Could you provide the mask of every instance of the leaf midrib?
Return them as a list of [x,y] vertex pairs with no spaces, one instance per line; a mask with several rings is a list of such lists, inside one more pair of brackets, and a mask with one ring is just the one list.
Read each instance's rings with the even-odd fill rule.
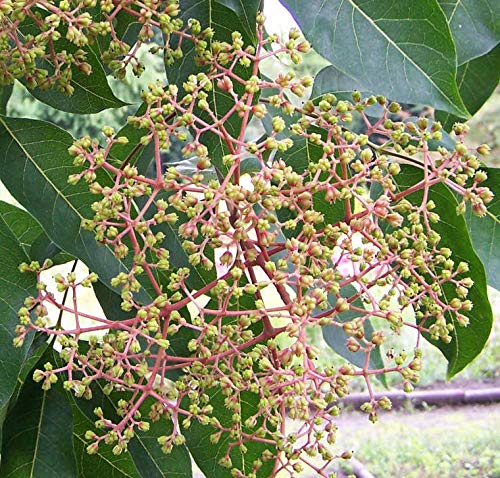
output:
[[[98,456],[110,466],[121,473],[124,477],[134,478],[133,475],[128,474],[126,471],[124,471],[118,467],[101,453],[97,451],[97,456]],[[86,445],[86,442],[75,432],[73,432],[74,437],[81,441],[84,446]],[[82,452],[85,453],[85,451]]]
[[30,472],[30,478],[34,478],[34,473],[37,457],[42,425],[45,406],[47,392],[45,390],[43,393],[41,406],[40,411],[40,415],[37,428],[37,434],[36,438],[34,451],[33,456],[32,466]]
[[[392,40],[377,24],[374,20],[359,7],[355,4],[353,0],[348,0],[351,5],[352,5],[353,9],[358,11],[387,41],[391,45],[418,70],[422,74],[427,78],[436,89],[440,92],[443,97],[449,101],[452,101],[422,68],[418,64],[414,62],[412,58],[407,55],[399,46],[399,45]],[[468,112],[466,117],[471,117]],[[462,108],[456,108],[464,112]],[[343,4],[345,0],[342,0]]]
[[[32,164],[43,178],[53,189],[56,193],[74,213],[79,218],[83,220],[84,218],[68,199],[50,179],[45,173],[45,172],[36,162],[31,154],[18,139],[14,132],[7,124],[4,120],[4,116],[0,114],[0,122],[9,134],[12,139],[23,152],[26,157]],[[116,259],[121,266],[126,270],[129,270],[122,261],[118,259]],[[113,251],[108,244],[103,245],[114,255]],[[48,233],[46,229],[42,224],[42,229],[47,233]],[[78,235],[81,235],[80,228]]]

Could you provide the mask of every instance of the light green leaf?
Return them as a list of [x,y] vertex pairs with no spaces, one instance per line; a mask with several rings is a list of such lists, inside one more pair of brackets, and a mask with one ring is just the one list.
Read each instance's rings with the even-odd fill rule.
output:
[[285,0],[284,4],[292,11],[304,34],[311,42],[316,50],[333,64],[344,76],[356,80],[352,87],[364,91],[372,91],[386,96],[393,100],[410,103],[425,104],[465,117],[469,115],[459,96],[455,80],[456,72],[456,52],[446,19],[436,0],[400,0],[396,2],[389,0],[313,0],[305,2],[298,0]]
[[483,55],[487,53],[495,47],[500,40],[500,3],[496,0],[438,0],[441,7],[446,15],[456,47],[458,65],[462,65],[467,62]]

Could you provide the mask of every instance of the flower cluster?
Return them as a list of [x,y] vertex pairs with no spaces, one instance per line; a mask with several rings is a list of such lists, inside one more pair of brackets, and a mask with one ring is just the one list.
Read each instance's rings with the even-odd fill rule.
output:
[[[463,199],[456,212],[462,213],[467,202],[481,216],[493,194],[480,184],[487,178],[477,157],[462,142],[468,128],[458,123],[454,129],[454,147],[431,150],[430,143],[442,140],[441,125],[424,117],[412,122],[397,121],[400,106],[381,97],[364,98],[356,91],[348,101],[327,93],[319,101],[291,102],[303,96],[313,79],[296,77],[292,72],[267,80],[258,75],[261,62],[272,56],[287,55],[296,63],[309,46],[294,29],[286,40],[263,35],[263,15],[258,16],[257,46],[245,46],[239,33],[232,34],[233,43],[205,42],[198,35],[211,36],[193,20],[183,34],[197,39],[197,55],[207,67],[180,86],[153,84],[141,95],[146,107],[127,121],[142,132],[141,145],[153,145],[154,174],[149,174],[130,158],[119,164],[112,155],[113,147],[129,141],[108,127],[103,128],[104,142],[84,136],[69,148],[81,172],[68,178],[73,185],[84,179],[97,198],[92,207],[95,214],[82,225],[129,267],[108,284],[119,291],[127,320],[93,316],[79,310],[78,288],[91,286],[99,278],[93,273],[79,283],[73,274],[54,277],[59,291],[73,290],[73,305],[59,303],[40,280],[42,268],[37,262],[20,266],[39,275],[39,294],[29,298],[19,315],[17,346],[31,329],[55,337],[61,348],[61,362],[36,371],[33,378],[48,388],[64,375],[64,387],[79,397],[91,398],[95,384],[103,385],[104,393],[120,392],[117,422],[96,408],[96,431],[87,432],[89,453],[95,453],[103,443],[112,444],[114,453],[122,453],[137,430],[147,430],[152,422],[165,419],[174,424],[159,442],[166,454],[182,443],[194,423],[209,427],[211,443],[227,442],[227,451],[219,462],[237,477],[259,477],[259,470],[271,463],[272,476],[283,470],[293,477],[305,468],[327,478],[330,461],[349,453],[334,454],[336,401],[349,393],[350,378],[363,378],[372,399],[361,407],[374,422],[378,409],[392,406],[387,398],[376,399],[370,382],[373,376],[390,372],[402,375],[405,391],[418,381],[421,366],[420,333],[427,333],[436,340],[452,341],[453,320],[465,327],[472,304],[466,297],[472,284],[466,263],[457,262],[434,229],[441,217],[431,194],[432,188],[442,183]],[[307,328],[331,326],[348,335],[346,349],[364,355],[364,366],[321,367],[317,364],[318,350],[307,340]],[[388,356],[386,365],[375,370],[370,361],[387,336],[404,328],[414,328],[418,334],[414,353]],[[196,165],[193,175],[162,164],[162,153],[174,141],[182,141],[184,155]],[[177,2],[167,2],[168,22],[164,24],[156,2],[141,9],[145,33],[151,25],[170,31]],[[95,22],[77,27],[74,9],[58,19],[68,23],[67,39],[80,46],[82,31],[95,33]],[[74,325],[66,329],[48,319],[48,303],[75,315]],[[39,48],[42,40],[48,47],[57,28],[52,26],[11,53],[12,62],[22,48]],[[111,27],[110,17],[119,9],[129,11],[128,2],[101,2],[105,30]],[[233,463],[235,454],[244,454],[257,443],[261,454],[242,469]],[[269,126],[265,135],[253,142],[247,135],[251,118]],[[257,166],[247,179],[242,175],[242,166],[250,157]],[[413,164],[411,184],[402,180],[404,164]],[[374,317],[381,326],[368,336],[364,325]],[[271,289],[279,300],[270,305],[264,294]],[[215,396],[222,396],[224,412],[213,407]],[[34,9],[16,6],[21,20]],[[217,107],[218,96],[230,103],[222,113]],[[416,323],[404,319],[406,310],[415,312]],[[25,62],[17,73],[9,70],[13,77],[29,72]],[[454,289],[455,297],[444,296],[443,286]],[[81,2],[79,8],[93,7],[92,2]],[[378,113],[377,119],[366,113],[370,108]],[[477,152],[488,153],[484,144]]]
[[[137,2],[130,0],[63,0],[59,2],[48,1],[2,0],[0,4],[0,84],[11,84],[17,79],[21,80],[30,88],[49,89],[55,87],[63,94],[70,95],[75,91],[71,83],[76,69],[86,75],[91,75],[96,51],[100,52],[101,59],[111,70],[117,78],[124,78],[128,64],[139,77],[146,67],[139,61],[137,53],[142,44],[147,43],[153,38],[155,29],[161,30],[167,41],[163,47],[154,46],[154,52],[162,51],[168,58],[177,59],[182,56],[182,42],[184,38],[206,46],[206,40],[211,37],[211,29],[200,30],[199,22],[193,21],[186,26],[179,17],[179,0]],[[133,45],[127,44],[125,33],[131,23],[138,23],[142,26]],[[170,48],[170,36],[176,38],[176,48]],[[97,41],[99,49],[92,47]]]

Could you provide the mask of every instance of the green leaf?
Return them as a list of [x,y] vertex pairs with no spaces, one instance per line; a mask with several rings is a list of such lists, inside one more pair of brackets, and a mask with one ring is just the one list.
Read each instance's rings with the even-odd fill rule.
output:
[[495,195],[494,199],[488,206],[488,215],[481,218],[473,214],[469,206],[465,214],[465,218],[474,249],[480,258],[485,267],[489,285],[500,291],[500,169],[496,168],[485,168],[489,178],[480,185],[489,188]]
[[[162,246],[167,248],[170,252],[170,258],[173,265],[177,268],[182,267],[188,267],[192,272],[186,282],[191,289],[199,289],[215,278],[215,271],[207,271],[200,266],[194,267],[189,263],[188,255],[182,247],[183,240],[178,233],[179,225],[188,220],[186,216],[178,212],[179,220],[176,224],[172,225],[167,223],[163,223],[155,227],[156,232],[162,231],[165,235]],[[130,141],[125,145],[115,145],[111,148],[110,155],[120,163],[127,160],[136,165],[141,174],[147,174],[155,160],[154,151],[151,145],[145,147],[141,145],[140,139],[145,133],[145,129],[138,129],[130,125],[126,125],[116,136],[126,136]],[[166,161],[165,167],[181,165],[185,170],[189,170],[192,159],[187,158],[174,164]],[[143,114],[147,106],[144,102],[139,109],[137,115]],[[167,199],[168,195],[166,192],[157,196],[157,199]],[[156,212],[151,209],[146,215],[147,219]],[[169,154],[167,159],[171,159]]]
[[[277,158],[281,159],[288,165],[292,166],[294,171],[299,174],[306,172],[309,166],[314,163],[317,163],[324,154],[323,147],[315,144],[309,140],[303,137],[291,136],[294,143],[292,147],[283,153],[277,153]],[[346,205],[345,201],[339,200],[328,202],[325,198],[325,191],[320,191],[313,194],[313,199],[314,209],[324,215],[324,224],[334,224],[344,219],[346,213],[345,209]],[[281,222],[295,219],[297,214],[287,209],[281,209],[277,211],[277,215]],[[282,232],[285,237],[294,237],[303,225],[303,222],[296,224],[296,228],[291,230],[283,229]],[[324,137],[324,130],[312,126],[308,131],[318,133]],[[312,180],[314,175],[308,171],[308,180]],[[336,173],[342,175],[339,165]],[[325,173],[323,173],[319,180],[324,179]],[[350,202],[352,207],[353,201]]]
[[[138,35],[139,31],[142,26],[138,21],[137,17],[128,11],[122,9],[114,12],[113,28],[117,39],[131,45],[135,45],[138,39]],[[103,54],[109,47],[114,38],[110,35],[103,36],[99,35],[91,47],[94,52],[101,58]],[[95,6],[90,8],[89,11],[94,21],[98,22],[107,20],[99,3]],[[129,5],[129,9],[136,11],[140,10],[136,4],[132,3]]]
[[[231,35],[234,30],[242,33],[245,44],[256,44],[256,14],[260,4],[260,0],[184,0],[182,4],[181,17],[186,23],[190,18],[195,18],[200,22],[202,29],[209,27],[215,30],[214,40],[232,42]],[[195,55],[193,43],[187,40],[183,40],[183,58],[179,61],[175,62],[172,66],[166,65],[166,69],[169,82],[180,85],[187,79],[190,74],[197,74],[202,68],[195,63],[194,59]]]
[[[239,23],[241,23],[246,34],[255,41],[257,40],[256,35],[256,16],[257,12],[261,7],[261,0],[210,0],[206,3],[210,3],[215,6],[216,3],[223,5],[232,10],[238,17]],[[217,19],[216,15],[212,15],[217,25],[223,25],[226,23]],[[227,24],[225,26],[227,29]]]
[[78,478],[72,438],[73,421],[71,407],[67,401],[65,395],[56,390],[44,391],[38,383],[28,380],[23,388],[18,401],[6,420],[4,427],[4,441],[2,451],[2,462],[0,466],[0,475],[4,478]]
[[[232,43],[231,34],[235,31],[240,31],[245,45],[251,45],[256,43],[256,28],[255,17],[260,5],[260,0],[185,0],[182,5],[181,18],[185,21],[193,17],[199,20],[202,28],[212,27],[215,32],[213,40],[224,41]],[[170,83],[181,85],[192,74],[197,74],[204,69],[196,64],[193,43],[188,40],[184,39],[182,44],[183,58],[170,66],[166,63],[166,72]],[[222,163],[222,157],[229,152],[226,143],[217,135],[208,131],[202,135],[201,140],[208,148],[213,164],[224,174],[228,171],[228,167]],[[234,106],[234,99],[231,94],[216,87],[216,81],[212,81],[213,87],[207,99],[212,110],[218,118],[224,117]],[[238,138],[242,122],[238,114],[234,113],[224,122],[223,126],[228,134],[234,138]],[[243,79],[250,77],[252,73],[251,68],[245,68],[237,63],[234,72]],[[244,92],[244,86],[238,82],[234,82],[234,91],[241,96]],[[201,118],[213,123],[207,113],[201,111],[196,113]],[[175,48],[175,39],[171,47]]]
[[311,0],[306,2],[298,0],[285,0],[284,4],[291,10],[301,27],[304,34],[311,42],[316,50],[333,64],[344,76],[356,80],[352,87],[364,91],[370,91],[385,95],[393,100],[410,103],[425,104],[465,117],[469,115],[459,96],[455,80],[456,70],[456,56],[454,44],[445,17],[436,0],[423,0],[416,2],[409,0],[394,1],[390,0]]
[[[360,368],[364,366],[365,355],[364,351],[352,352],[346,347],[346,341],[350,336],[340,327],[332,325],[322,327],[322,333],[324,339],[331,349],[354,365]],[[371,351],[370,358],[369,369],[377,369],[384,368],[385,364],[382,358],[380,346]],[[342,323],[351,321],[356,318],[365,315],[358,312],[349,310],[336,316],[335,320]],[[352,285],[347,285],[341,289],[340,295],[348,299],[358,293]],[[365,320],[364,325],[364,329],[367,340],[370,340],[374,330],[370,320]],[[329,294],[328,300],[329,308],[335,307],[337,301],[335,296]],[[356,299],[352,304],[358,307],[363,307],[363,303],[360,299]],[[378,375],[379,380],[386,386],[386,380],[385,375]]]
[[[223,433],[218,444],[211,444],[209,436],[218,430],[210,425],[203,425],[194,419],[189,428],[183,430],[183,434],[186,438],[186,443],[193,458],[206,477],[233,478],[230,469],[221,466],[218,461],[225,456],[228,445],[234,441],[228,433]],[[252,472],[252,465],[255,460],[261,458],[262,453],[267,449],[273,449],[269,445],[256,441],[250,441],[245,444],[248,449],[246,454],[242,453],[237,446],[233,447],[230,455],[232,462],[232,466],[241,470],[246,474]],[[224,401],[225,397],[220,388],[214,388],[206,391],[210,398],[209,404],[214,407],[214,414],[220,422],[223,427],[231,428],[233,412],[226,408]],[[250,392],[244,392],[239,395],[241,407],[242,424],[249,417],[259,412],[259,396]],[[262,466],[256,473],[256,478],[266,478],[272,476],[274,461],[264,461]],[[242,427],[244,432],[251,433],[259,426],[258,422],[255,428],[249,429]]]
[[[460,93],[467,109],[473,115],[479,110],[495,90],[500,79],[500,46],[498,46],[487,54],[483,56],[467,62],[463,64],[458,68],[457,75],[457,81]],[[436,111],[435,116],[436,120],[440,121],[448,132],[456,121],[460,123],[461,119],[451,114],[440,111]]]
[[[72,67],[72,77],[70,84],[74,89],[73,95],[69,96],[63,94],[55,87],[45,90],[38,88],[33,89],[27,88],[30,94],[42,102],[59,110],[79,114],[92,114],[111,108],[118,108],[128,104],[115,97],[108,83],[105,71],[93,48],[89,46],[80,48],[65,39],[65,31],[61,26],[60,31],[62,36],[57,43],[58,51],[66,50],[69,55],[80,49],[86,53],[86,62],[92,67],[91,75],[87,75],[75,67]],[[39,32],[39,28],[33,24],[32,18],[28,18],[20,27],[20,31],[25,35],[32,34],[36,36]],[[55,66],[48,61],[44,61],[38,67],[47,69],[51,76]],[[36,8],[40,15],[46,16],[49,12]],[[24,78],[21,82],[26,86]]]
[[13,239],[15,239],[19,248],[21,248],[24,255],[23,261],[32,259],[31,251],[31,247],[33,243],[38,237],[42,230],[40,226],[34,218],[30,214],[16,206],[0,201],[1,225],[9,231]]
[[72,398],[69,398],[72,404],[73,418],[74,423],[73,432],[73,441],[78,469],[78,478],[141,478],[141,477],[129,453],[124,453],[118,456],[114,455],[111,450],[112,447],[102,445],[96,453],[91,455],[87,453],[86,448],[88,444],[85,438],[86,431],[94,429],[94,422],[79,409]]
[[[162,452],[161,447],[158,443],[157,439],[161,436],[171,434],[173,427],[172,421],[159,420],[150,424],[150,430],[147,432],[138,432],[136,438],[132,440],[129,446],[129,450],[136,466],[143,478],[192,478],[192,465],[190,456],[187,447],[183,445],[174,447],[172,453],[168,455]],[[143,408],[146,412],[151,401],[147,400]]]
[[22,365],[21,369],[18,374],[16,388],[9,402],[9,410],[14,406],[18,399],[26,380],[31,380],[30,373],[42,356],[46,351],[48,347],[47,336],[42,333],[36,333],[35,337],[31,343],[30,347],[26,354],[25,360]]
[[[65,131],[49,123],[36,120],[0,117],[0,178],[9,190],[16,198],[39,222],[47,235],[60,249],[82,260],[91,270],[95,271],[106,284],[121,271],[126,270],[126,266],[115,257],[110,247],[98,245],[93,234],[81,227],[81,219],[94,217],[90,206],[96,199],[88,190],[87,185],[80,183],[75,186],[67,184],[68,175],[82,171],[72,165],[72,159],[67,150],[73,141],[72,137]],[[145,291],[141,290],[137,296],[138,300],[145,302],[149,299]],[[105,184],[110,179],[104,176],[98,179]]]
[[[312,98],[316,98],[327,92],[333,92],[341,99],[346,99],[352,101],[351,92],[356,89],[358,90],[362,89],[362,85],[357,78],[351,76],[341,71],[333,65],[328,65],[321,70],[314,79]],[[368,96],[372,92],[363,91],[363,96]],[[339,94],[345,94],[346,98],[340,98]]]
[[[170,433],[172,429],[172,422],[163,419],[157,422],[151,423],[149,432],[137,432],[134,438],[130,441],[128,449],[134,465],[140,477],[145,478],[192,478],[191,459],[186,447],[182,445],[174,447],[172,453],[168,455],[163,453],[157,441],[158,437]],[[113,420],[116,424],[121,418],[116,414],[118,399],[124,398],[124,394],[105,395],[102,391],[101,384],[92,387],[93,395],[92,400],[72,399],[74,404],[79,410],[79,420],[87,419],[90,425],[87,429],[93,429],[92,423],[95,419],[94,408],[98,406],[102,408],[106,417]],[[126,466],[110,456],[111,448],[103,444],[99,448],[99,455],[111,462],[110,466],[121,468]],[[151,400],[146,400],[140,409],[143,416],[147,417]],[[130,463],[126,463],[127,473],[131,473]],[[129,476],[136,477],[136,473]],[[123,475],[116,474],[117,478]]]
[[[487,295],[487,282],[484,268],[471,243],[465,218],[456,214],[457,201],[453,193],[445,186],[441,184],[436,184],[429,190],[428,200],[434,200],[436,206],[435,211],[440,217],[440,221],[433,225],[433,229],[441,236],[440,247],[449,247],[453,253],[451,258],[457,263],[463,261],[469,264],[470,270],[467,274],[474,282],[474,286],[470,289],[468,297],[474,305],[472,311],[463,313],[468,317],[470,322],[468,327],[462,327],[454,320],[452,315],[448,314],[447,320],[455,325],[455,329],[451,332],[452,340],[449,344],[433,341],[424,333],[425,338],[442,352],[448,362],[448,378],[452,377],[462,370],[482,351],[490,333],[493,319],[491,307]],[[401,172],[394,178],[401,189],[406,189],[422,180],[423,174],[420,169],[407,165],[401,165]],[[448,282],[443,288],[443,295],[445,300],[450,300],[456,296],[454,286]],[[410,195],[406,199],[414,204],[422,203],[423,192],[419,191]]]
[[40,227],[28,213],[16,207],[0,201],[0,261],[2,265],[2,272],[0,276],[0,417],[0,427],[4,419],[9,402],[15,390],[19,375],[33,338],[30,334],[21,348],[14,348],[12,341],[15,336],[15,328],[19,323],[17,312],[23,305],[25,298],[36,293],[36,277],[32,274],[23,274],[18,270],[18,266],[21,262],[30,261],[29,248],[29,242],[40,232]]
[[[294,146],[280,155],[286,163],[293,166],[294,171],[301,173],[305,171],[310,164],[318,161],[323,155],[323,148],[303,138],[293,137]],[[333,326],[322,327],[323,336],[328,345],[337,353],[358,367],[363,367],[364,359],[364,354],[360,352],[353,353],[348,350],[345,343],[349,336],[341,328]],[[336,201],[332,203],[326,202],[324,191],[313,194],[314,209],[324,215],[324,224],[332,224],[341,221],[346,217],[345,201]],[[370,359],[370,369],[383,368],[384,364],[379,347],[372,352]],[[362,315],[356,312],[349,311],[340,315],[338,320],[342,322],[351,320]],[[296,216],[287,210],[278,210],[277,214],[281,221],[294,218]],[[341,290],[341,295],[348,298],[356,294],[355,287],[347,286]],[[373,328],[369,320],[365,320],[365,333],[367,337],[371,337]],[[297,229],[290,231],[283,229],[281,231],[285,237],[295,236]],[[330,309],[334,307],[337,300],[335,296],[330,295],[328,299]],[[385,376],[378,376],[382,383],[386,385]],[[354,304],[360,307],[364,306],[359,299]],[[322,131],[315,129],[311,129],[318,133]]]
[[51,259],[55,265],[63,264],[75,259],[73,256],[62,251],[42,230],[40,234],[33,242],[30,249],[30,255],[32,260],[36,260],[42,263],[47,259]]
[[448,20],[449,26],[456,46],[458,66],[471,60],[486,54],[496,46],[500,40],[500,3],[496,0],[438,0],[438,1]]
[[[127,160],[129,164],[138,166],[139,173],[145,175],[150,164],[154,159],[154,145],[152,142],[146,146],[140,143],[141,137],[148,133],[148,130],[143,128],[137,128],[131,124],[127,124],[116,133],[116,137],[125,137],[129,140],[127,144],[114,143],[110,150],[110,156],[117,160],[121,164]],[[143,102],[133,116],[141,116],[146,112],[147,104]]]
[[1,85],[0,88],[0,114],[6,114],[6,112],[7,104],[9,100],[13,90],[13,85]]
[[47,90],[42,90],[38,88],[33,89],[27,88],[27,90],[33,97],[46,104],[61,111],[78,114],[93,114],[111,108],[118,108],[128,105],[116,97],[108,84],[106,74],[101,63],[91,49],[87,49],[87,58],[86,62],[92,66],[92,74],[86,75],[76,68],[73,71],[73,75],[70,84],[74,89],[73,95],[69,96],[63,94],[53,87]]

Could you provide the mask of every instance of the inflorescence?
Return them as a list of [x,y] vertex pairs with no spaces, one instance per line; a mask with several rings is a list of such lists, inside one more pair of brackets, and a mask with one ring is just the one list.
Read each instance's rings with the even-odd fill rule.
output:
[[[100,35],[112,36],[104,57],[117,76],[122,77],[129,62],[138,73],[144,67],[133,60],[136,47],[125,45],[115,34],[113,19],[123,11],[134,15],[143,25],[139,39],[146,42],[157,27],[167,36],[162,51],[171,62],[180,57],[182,41],[194,42],[200,74],[190,76],[182,86],[155,84],[142,94],[145,110],[127,120],[142,132],[141,144],[154,147],[155,174],[148,175],[131,162],[117,163],[110,150],[129,141],[109,127],[103,128],[104,142],[86,136],[74,142],[69,150],[81,172],[68,178],[72,185],[84,179],[97,198],[92,207],[95,214],[82,225],[130,267],[116,276],[109,285],[120,291],[125,320],[93,316],[80,310],[77,291],[99,280],[95,273],[78,282],[73,273],[54,277],[59,291],[73,290],[72,306],[57,301],[39,277],[50,264],[22,264],[21,270],[38,274],[38,296],[28,298],[20,313],[15,345],[21,345],[26,334],[34,330],[55,337],[61,348],[60,362],[35,371],[34,377],[47,390],[64,375],[64,388],[79,397],[92,398],[94,384],[103,384],[104,393],[120,392],[119,421],[113,422],[97,407],[96,430],[87,432],[88,452],[94,454],[102,443],[112,444],[114,453],[122,453],[137,430],[148,430],[150,423],[161,419],[173,422],[172,430],[158,440],[166,454],[185,441],[183,433],[194,421],[212,428],[210,440],[214,444],[229,435],[227,451],[220,462],[236,477],[255,477],[265,461],[274,463],[273,475],[284,469],[293,476],[305,468],[327,478],[330,461],[350,454],[334,455],[336,401],[349,393],[349,379],[358,376],[365,380],[371,399],[362,407],[375,422],[378,410],[392,407],[388,398],[376,400],[369,380],[380,373],[400,373],[407,391],[419,380],[421,332],[448,343],[452,338],[453,322],[466,327],[472,303],[466,297],[472,284],[466,263],[455,261],[451,250],[440,246],[440,236],[433,228],[440,218],[429,192],[442,183],[463,199],[456,213],[463,213],[466,202],[481,216],[493,194],[480,184],[487,178],[477,157],[463,144],[467,126],[454,126],[455,146],[431,151],[429,143],[442,140],[441,124],[424,118],[406,123],[395,119],[401,108],[382,97],[363,97],[355,91],[349,101],[327,94],[316,101],[294,102],[312,85],[312,77],[296,78],[293,71],[268,80],[258,75],[261,62],[273,56],[288,56],[295,64],[310,47],[294,29],[286,40],[263,34],[263,15],[258,16],[257,45],[245,45],[239,32],[233,33],[232,43],[210,41],[214,32],[191,19],[185,27],[178,18],[178,2],[101,1],[99,22],[89,14],[97,1],[36,2],[43,10],[36,10],[32,2],[1,0],[1,25],[11,25],[2,35],[3,82],[23,77],[30,86],[56,87],[69,94],[72,67],[91,73],[83,57],[54,51],[63,24],[67,41],[80,48]],[[364,368],[317,366],[318,350],[307,340],[307,328],[331,326],[348,333],[347,349],[365,354]],[[371,369],[370,358],[389,334],[405,328],[418,330],[415,352],[388,357],[385,368]],[[172,141],[184,142],[183,153],[197,164],[192,175],[162,165],[162,151],[168,150]],[[243,453],[252,442],[262,443],[264,452],[245,471],[232,466],[233,449]],[[65,329],[48,318],[48,303],[74,315],[74,325]],[[248,141],[250,119],[269,119],[269,132],[256,141]],[[222,424],[210,403],[215,391],[222,393],[231,420]],[[421,176],[409,187],[397,183],[403,162],[412,164]],[[21,36],[17,29],[28,15],[35,23],[40,33]],[[243,182],[241,163],[250,157],[260,166]],[[212,100],[222,94],[230,105],[221,117]],[[267,305],[262,292],[271,286],[280,303]],[[365,335],[364,323],[374,317],[380,325],[370,336]],[[450,301],[443,297],[443,286],[453,286],[456,296]],[[250,414],[240,405],[252,396],[256,405]],[[36,66],[41,58],[55,67],[51,73]],[[404,320],[405,310],[414,310],[416,322]],[[375,121],[365,111],[377,107],[380,111]],[[355,311],[356,318],[345,322],[342,314]],[[5,45],[13,40],[16,47],[6,52]],[[486,155],[488,147],[481,145],[477,153]],[[237,128],[226,127],[236,117]],[[299,422],[289,431],[290,419]],[[207,173],[216,169],[217,179]],[[178,263],[180,253],[187,261]]]

